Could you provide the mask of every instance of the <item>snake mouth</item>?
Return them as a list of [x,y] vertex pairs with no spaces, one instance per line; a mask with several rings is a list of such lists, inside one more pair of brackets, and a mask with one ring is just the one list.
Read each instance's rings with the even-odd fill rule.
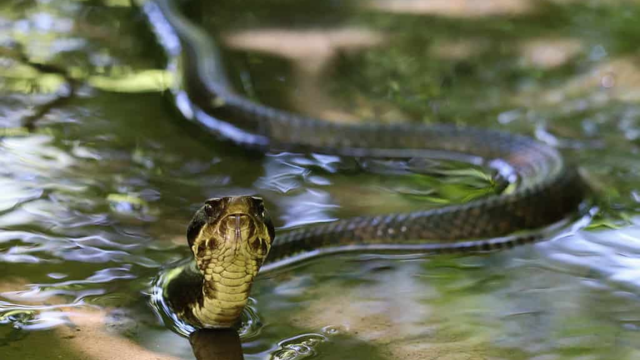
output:
[[237,242],[247,241],[253,237],[256,231],[256,224],[252,217],[246,214],[237,213],[225,216],[220,223],[220,229],[221,233],[225,234],[226,239]]
[[222,246],[235,249],[234,251],[241,253],[243,252],[253,258],[264,258],[268,252],[269,244],[265,239],[266,237],[260,231],[260,222],[251,215],[243,212],[227,214],[219,221],[218,232],[223,240],[223,245],[218,241],[214,246]]

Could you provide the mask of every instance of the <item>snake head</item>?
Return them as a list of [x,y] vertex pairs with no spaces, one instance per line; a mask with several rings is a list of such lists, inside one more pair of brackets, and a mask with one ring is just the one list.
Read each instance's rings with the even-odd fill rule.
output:
[[237,196],[208,199],[196,213],[189,226],[187,232],[188,241],[200,269],[204,273],[207,267],[227,267],[233,264],[245,263],[249,267],[259,267],[266,258],[275,235],[273,224],[265,208],[263,200],[259,197],[253,196]]

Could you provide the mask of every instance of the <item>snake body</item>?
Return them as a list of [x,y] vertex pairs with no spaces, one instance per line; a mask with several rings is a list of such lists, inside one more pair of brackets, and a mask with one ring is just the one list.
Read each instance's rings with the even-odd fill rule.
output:
[[[359,157],[410,158],[423,157],[463,161],[496,169],[504,179],[517,185],[512,192],[471,201],[465,204],[408,213],[358,217],[300,229],[282,234],[271,244],[269,256],[264,259],[264,270],[309,257],[347,251],[392,251],[453,252],[494,250],[538,240],[545,236],[545,228],[566,219],[577,212],[587,193],[587,188],[575,168],[568,165],[556,149],[527,137],[493,130],[447,125],[425,125],[341,124],[307,117],[272,108],[252,101],[234,91],[224,73],[219,52],[214,40],[183,15],[174,0],[156,0],[145,3],[144,11],[169,59],[169,68],[177,74],[181,84],[175,91],[176,103],[184,115],[210,132],[240,145],[273,152],[284,151],[306,152]],[[198,306],[194,296],[179,302],[186,306]],[[195,283],[195,293],[202,292],[202,275]],[[201,320],[203,326],[217,326]]]

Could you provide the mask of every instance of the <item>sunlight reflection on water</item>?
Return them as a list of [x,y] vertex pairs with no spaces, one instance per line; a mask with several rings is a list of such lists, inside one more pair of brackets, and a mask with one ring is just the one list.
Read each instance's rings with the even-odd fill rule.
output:
[[[336,72],[328,91],[340,108],[370,114],[407,114],[416,121],[456,121],[529,134],[560,147],[584,169],[601,200],[603,226],[557,239],[496,254],[452,257],[348,256],[319,260],[261,278],[255,286],[244,339],[248,358],[317,356],[358,359],[405,358],[459,354],[472,360],[488,354],[500,359],[637,358],[640,322],[640,229],[638,224],[640,164],[637,159],[640,117],[633,95],[633,59],[609,63],[620,46],[617,35],[638,33],[621,26],[593,40],[579,30],[570,34],[586,44],[557,69],[528,71],[517,58],[522,39],[502,30],[523,25],[537,34],[548,26],[522,17],[520,24],[477,20],[472,24],[437,18],[425,25],[413,17],[381,18],[368,13],[372,26],[394,34],[394,42],[379,48],[341,54],[335,59]],[[435,162],[412,164],[287,153],[256,156],[188,129],[170,110],[166,100],[152,91],[164,90],[171,81],[163,70],[153,68],[127,8],[55,0],[35,2],[0,19],[0,47],[12,54],[16,38],[36,60],[72,64],[75,71],[92,73],[77,99],[45,116],[34,134],[21,128],[20,119],[53,95],[62,80],[42,77],[15,59],[0,52],[1,88],[10,93],[0,99],[0,270],[0,354],[10,350],[9,360],[22,359],[27,348],[48,355],[60,348],[59,337],[72,324],[69,316],[99,309],[117,312],[97,320],[96,342],[102,328],[119,329],[120,323],[135,323],[117,336],[136,339],[129,344],[184,358],[191,357],[188,341],[168,330],[149,308],[150,283],[164,265],[189,256],[183,231],[193,211],[206,197],[235,194],[259,194],[265,198],[280,230],[351,216],[424,206],[426,200],[443,198],[419,172],[441,175],[447,168]],[[255,53],[234,55],[233,65],[254,83],[257,98],[287,105],[291,80],[284,66],[270,57]],[[442,61],[438,49],[463,37],[485,36],[509,51],[498,54],[454,43],[466,59],[449,58],[439,67],[421,57]],[[262,14],[244,11],[250,4],[225,3],[223,11],[236,11],[232,25],[260,23]],[[613,15],[567,5],[568,9],[615,27]],[[615,83],[603,88],[602,75],[618,71]],[[337,11],[334,4],[316,3],[324,10]],[[340,330],[337,335],[324,331],[328,325]],[[555,19],[571,30],[579,23],[568,23]],[[275,20],[289,22],[296,17],[284,16]],[[631,18],[639,11],[629,4]]]

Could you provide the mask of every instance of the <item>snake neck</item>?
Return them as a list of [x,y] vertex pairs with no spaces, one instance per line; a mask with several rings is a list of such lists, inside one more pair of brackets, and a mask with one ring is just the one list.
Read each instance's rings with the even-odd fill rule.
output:
[[259,267],[254,259],[238,258],[228,263],[218,265],[212,264],[205,269],[202,282],[202,286],[198,301],[192,308],[192,316],[204,327],[231,327],[237,322],[248,300],[249,294],[254,277],[257,275]]

